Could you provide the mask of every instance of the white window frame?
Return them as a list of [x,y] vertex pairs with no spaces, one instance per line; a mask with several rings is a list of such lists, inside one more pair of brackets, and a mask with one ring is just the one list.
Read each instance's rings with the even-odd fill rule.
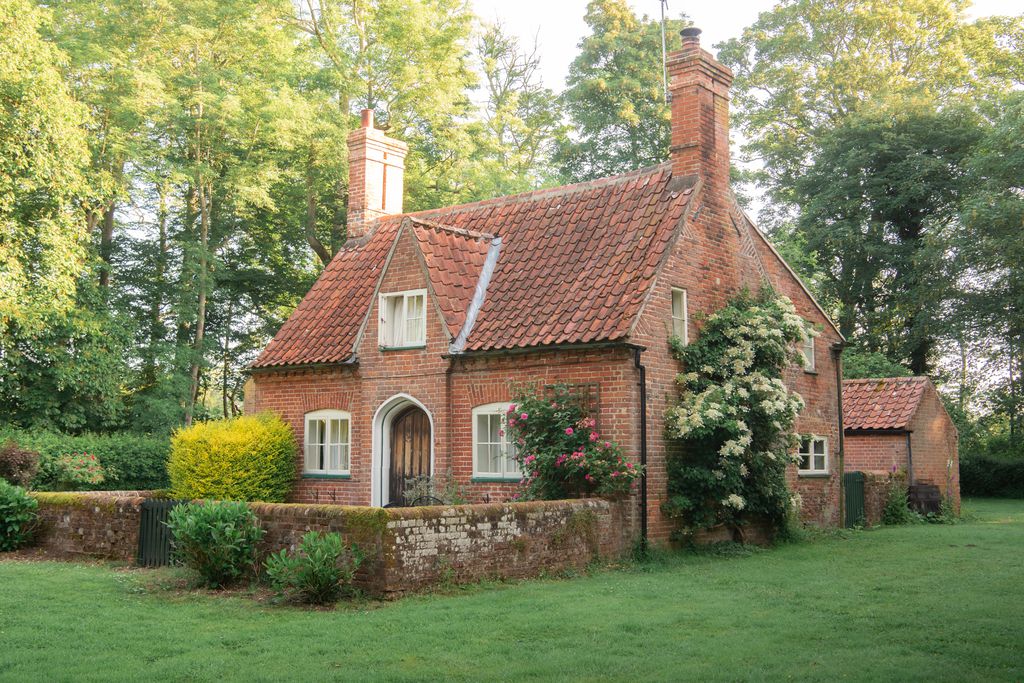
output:
[[[522,473],[514,459],[515,445],[509,442],[505,418],[511,403],[493,403],[473,407],[472,412],[472,467],[474,480],[497,480],[513,482],[519,482],[522,478]],[[478,425],[478,418],[483,415],[494,416],[499,416],[501,425],[500,445],[504,456],[501,460],[501,472],[483,472],[478,469],[478,449],[481,442]],[[488,445],[499,445],[493,442],[486,441]]]
[[816,372],[815,345],[815,341],[816,337],[812,334],[813,328],[810,323],[805,324],[807,338],[802,344],[801,349],[801,353],[804,359],[803,368],[805,372]]
[[[688,300],[687,289],[674,287],[671,290],[671,306],[672,328],[673,336],[678,336],[684,345],[688,345]],[[681,294],[681,299],[682,307],[681,316],[676,316],[676,295]]]
[[[798,448],[797,454],[800,459],[798,463],[798,474],[803,475],[825,475],[829,474],[829,451],[828,438],[811,434],[799,435],[800,441]],[[814,446],[817,441],[823,443],[823,453],[819,454],[814,453]],[[814,461],[815,456],[823,456],[823,468],[816,468]],[[804,455],[808,460],[808,467],[804,468],[802,462]],[[808,445],[808,451],[803,451],[805,440]]]
[[[303,474],[308,475],[350,477],[351,463],[352,423],[350,412],[330,409],[307,412],[304,417],[303,446]],[[347,440],[338,439],[335,443],[330,440],[332,421],[342,421],[347,423]],[[326,423],[324,430],[325,437],[323,442],[310,442],[310,424],[314,421],[322,421]],[[331,447],[339,447],[339,468],[329,468],[329,451]]]
[[[379,314],[378,337],[380,347],[386,349],[422,348],[426,346],[427,289],[417,289],[398,292],[383,293],[379,295]],[[418,297],[422,297],[422,314],[419,321],[418,338],[410,340],[407,336],[407,325],[409,305],[409,301]],[[389,301],[398,297],[402,298],[402,312],[400,324],[400,335],[397,341],[394,341],[394,335],[387,335],[387,332],[395,322],[387,319],[389,308]]]

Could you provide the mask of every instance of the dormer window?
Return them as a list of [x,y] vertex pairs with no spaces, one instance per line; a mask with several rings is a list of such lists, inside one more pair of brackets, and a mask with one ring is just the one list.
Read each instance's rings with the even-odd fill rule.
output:
[[381,347],[389,349],[418,348],[425,346],[426,342],[425,290],[413,290],[380,295],[380,306],[379,343]]
[[687,294],[686,289],[672,288],[672,334],[680,339],[683,345],[688,345],[688,313]]

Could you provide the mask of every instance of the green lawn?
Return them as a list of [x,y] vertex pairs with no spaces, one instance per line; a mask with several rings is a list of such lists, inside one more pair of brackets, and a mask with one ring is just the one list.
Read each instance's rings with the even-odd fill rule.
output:
[[65,563],[0,561],[0,680],[379,680],[644,680],[764,680],[1024,680],[1024,501],[978,501],[964,504],[973,521],[955,526],[919,526],[854,532],[734,557],[682,555],[654,564],[575,579],[479,587],[449,595],[432,595],[323,613],[268,606],[247,598],[178,593],[152,586],[155,573]]

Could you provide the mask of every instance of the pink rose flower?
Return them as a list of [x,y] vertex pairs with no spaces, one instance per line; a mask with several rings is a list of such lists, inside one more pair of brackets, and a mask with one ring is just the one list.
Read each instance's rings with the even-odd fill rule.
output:
[[599,436],[596,432],[591,432],[590,437],[589,437],[591,442],[594,442],[598,440]]
[[571,435],[575,432],[574,431],[572,427],[567,427],[565,430],[565,434],[567,435]]
[[606,448],[610,448],[611,447],[611,443],[609,441],[605,441],[604,443],[604,447]]
[[528,418],[528,413],[524,413],[521,413],[520,418],[522,420],[527,420]]

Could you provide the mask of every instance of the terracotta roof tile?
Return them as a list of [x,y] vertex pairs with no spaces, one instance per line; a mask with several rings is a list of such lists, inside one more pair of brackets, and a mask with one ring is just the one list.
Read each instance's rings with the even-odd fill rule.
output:
[[341,250],[254,366],[344,361],[351,357],[387,254],[403,222],[408,219],[426,263],[431,287],[453,338],[461,331],[494,236],[502,239],[501,250],[482,306],[463,350],[470,351],[626,339],[692,195],[692,187],[672,182],[670,163],[613,178],[381,219],[366,242]]
[[892,378],[845,380],[843,384],[843,399],[844,425],[846,430],[906,430],[912,420],[929,381],[927,377],[901,377]]

